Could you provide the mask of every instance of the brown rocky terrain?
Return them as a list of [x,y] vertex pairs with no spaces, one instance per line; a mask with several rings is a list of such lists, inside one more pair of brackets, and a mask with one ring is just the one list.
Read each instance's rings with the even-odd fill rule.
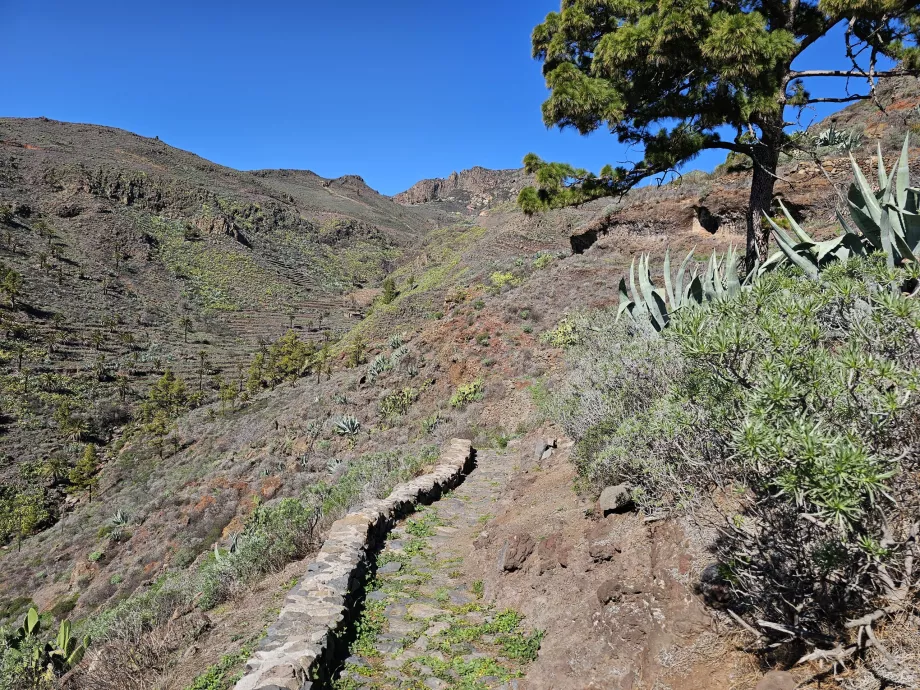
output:
[[[0,205],[9,203],[13,216],[0,224],[0,261],[24,276],[17,305],[3,303],[0,347],[3,477],[7,487],[31,480],[62,506],[65,481],[21,470],[56,456],[71,468],[90,440],[101,446],[100,478],[93,495],[71,490],[62,518],[55,509],[20,546],[11,538],[0,555],[0,618],[12,622],[33,602],[46,613],[87,623],[122,604],[133,607],[170,577],[193,574],[230,546],[259,506],[305,496],[316,485],[337,486],[347,468],[376,452],[408,457],[452,437],[471,438],[504,479],[476,499],[495,504],[475,530],[469,524],[462,578],[470,587],[481,580],[484,602],[518,610],[534,628],[546,630],[542,648],[522,687],[752,688],[770,668],[745,653],[725,619],[705,604],[694,588],[708,561],[697,534],[680,522],[645,523],[637,514],[600,515],[591,498],[575,493],[565,438],[543,459],[534,457],[534,443],[557,435],[536,404],[540,394],[565,375],[560,351],[540,339],[571,311],[613,305],[620,272],[638,252],[695,249],[697,258],[743,240],[741,221],[748,180],[745,170],[689,174],[662,187],[647,186],[619,199],[526,218],[511,203],[527,180],[523,172],[476,169],[420,184],[390,200],[352,176],[328,181],[306,171],[232,171],[161,143],[116,130],[35,120],[0,120]],[[136,670],[136,687],[183,688],[261,635],[285,590],[306,566],[295,559],[236,583],[218,605],[203,610],[200,591],[141,628],[131,645],[158,651],[157,662]],[[300,339],[332,340],[331,367],[221,403],[219,376],[241,390],[252,356],[291,327]],[[847,159],[833,153],[821,161],[784,160],[777,191],[812,232],[828,228],[849,175]],[[158,448],[150,432],[123,426],[168,366],[204,395],[176,419],[167,444]],[[865,121],[883,133],[886,157],[899,146],[916,93],[903,90],[885,96],[898,105],[887,120],[838,118],[849,127]],[[68,431],[54,416],[65,400],[86,426]],[[374,377],[368,368],[378,354],[387,358],[406,347],[397,366]],[[394,278],[398,294],[389,305],[373,300],[384,275]],[[461,387],[479,381],[482,395],[461,406],[449,403]],[[362,424],[353,438],[335,430],[346,414]],[[405,390],[409,401],[398,414],[388,414],[385,402]],[[116,540],[110,537],[114,513],[125,513],[129,524]],[[322,514],[310,551],[342,505]],[[876,143],[867,137],[858,157],[868,158]],[[363,355],[350,362],[356,343],[365,345]]]

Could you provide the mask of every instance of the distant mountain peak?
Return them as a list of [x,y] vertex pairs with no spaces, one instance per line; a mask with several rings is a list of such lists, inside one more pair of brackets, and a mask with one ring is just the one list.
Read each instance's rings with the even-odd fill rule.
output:
[[437,202],[450,202],[471,212],[498,204],[514,200],[522,188],[533,183],[533,179],[521,169],[494,170],[477,166],[459,172],[455,171],[445,178],[425,179],[415,184],[409,189],[394,196],[392,200],[404,205],[413,205]]

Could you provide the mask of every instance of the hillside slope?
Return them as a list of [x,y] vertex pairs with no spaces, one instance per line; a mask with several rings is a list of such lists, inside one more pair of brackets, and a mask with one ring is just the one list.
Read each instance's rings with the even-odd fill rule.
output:
[[[426,181],[392,200],[375,193],[355,177],[325,180],[306,171],[233,171],[124,131],[31,120],[0,120],[0,205],[10,204],[12,218],[0,220],[0,260],[24,277],[15,305],[3,302],[1,381],[5,496],[21,487],[41,487],[51,513],[19,544],[12,532],[0,557],[0,619],[16,619],[33,602],[50,617],[77,620],[97,635],[92,673],[84,687],[103,687],[104,673],[146,659],[135,668],[133,683],[107,687],[185,688],[203,671],[236,672],[330,522],[350,506],[387,489],[402,474],[422,472],[435,447],[451,436],[471,438],[512,468],[463,572],[492,601],[515,606],[547,628],[540,664],[546,687],[610,678],[612,650],[623,663],[635,659],[635,672],[667,666],[662,645],[674,641],[654,631],[654,616],[630,621],[628,646],[617,640],[618,620],[595,610],[605,579],[617,577],[620,565],[591,554],[593,535],[604,524],[575,493],[565,446],[547,464],[533,458],[534,445],[559,435],[539,406],[549,391],[566,376],[557,328],[573,311],[614,305],[620,272],[639,251],[660,255],[667,245],[705,260],[712,250],[743,242],[739,219],[749,183],[745,170],[686,176],[624,197],[527,218],[511,203],[527,177],[520,171],[459,172],[451,181]],[[635,561],[653,551],[649,573],[679,565],[668,599],[700,607],[692,581],[707,564],[707,554],[690,534],[664,523],[659,530],[641,525],[641,517],[617,525],[635,533]],[[778,190],[813,231],[831,224],[849,162],[833,154],[820,169],[814,162],[785,160]],[[252,357],[292,328],[299,341],[330,338],[329,358],[286,373],[270,385],[247,386]],[[151,386],[172,367],[201,398],[179,405],[165,434],[129,422]],[[495,569],[496,556],[511,533],[526,532],[541,543],[554,534],[561,553],[571,546],[576,575],[560,564],[547,571],[533,559],[515,574]],[[692,655],[701,651],[730,678],[722,642],[694,620],[691,633],[667,648],[668,659],[696,671],[672,688],[691,688],[702,675]],[[66,475],[91,441],[102,446],[94,492],[70,489],[62,519],[57,514],[67,488]],[[272,541],[286,523],[291,505],[306,506],[313,520],[294,543]],[[379,298],[379,279],[392,277],[394,290],[388,302]],[[719,687],[753,687],[749,668],[744,683]]]
[[67,470],[87,442],[106,447],[153,383],[169,370],[195,383],[200,399],[214,399],[223,380],[240,384],[254,352],[292,327],[305,339],[326,341],[348,330],[360,311],[346,293],[367,284],[374,285],[431,226],[431,221],[375,192],[354,175],[328,181],[308,171],[241,172],[217,165],[159,141],[112,128],[35,119],[0,119],[0,207],[7,210],[0,222],[0,266],[19,277],[15,295],[7,294],[0,311],[0,433],[3,437],[0,473],[7,499],[46,476],[40,510],[29,520],[39,525],[53,523],[60,509]]

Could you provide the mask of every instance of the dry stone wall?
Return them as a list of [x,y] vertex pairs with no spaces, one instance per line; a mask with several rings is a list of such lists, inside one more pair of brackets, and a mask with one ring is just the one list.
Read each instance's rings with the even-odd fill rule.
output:
[[277,620],[269,629],[259,648],[248,662],[245,675],[235,686],[235,690],[306,690],[321,687],[328,682],[347,646],[347,633],[363,595],[362,589],[375,552],[395,523],[418,503],[427,503],[437,499],[442,492],[457,485],[471,465],[473,453],[470,440],[452,439],[441,455],[438,464],[432,472],[400,485],[385,499],[371,501],[360,509],[333,523],[322,547],[308,567],[306,576],[287,596]]

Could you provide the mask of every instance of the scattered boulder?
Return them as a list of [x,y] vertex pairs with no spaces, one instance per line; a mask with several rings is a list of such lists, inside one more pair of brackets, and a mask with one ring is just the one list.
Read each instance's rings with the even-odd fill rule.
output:
[[606,516],[612,513],[617,513],[626,512],[632,509],[634,505],[632,498],[632,488],[630,484],[626,483],[622,483],[615,486],[606,487],[601,494],[598,501],[601,515]]
[[704,568],[700,575],[699,592],[707,604],[714,607],[718,607],[728,602],[731,597],[731,587],[729,582],[723,576],[719,563],[711,563]]
[[533,551],[535,547],[534,539],[527,533],[518,532],[513,534],[507,538],[499,552],[497,560],[497,566],[500,571],[512,571],[520,569]]
[[72,218],[78,216],[83,212],[83,208],[81,206],[74,204],[62,204],[55,209],[55,214],[61,218]]
[[614,558],[617,554],[621,553],[620,547],[615,543],[610,524],[605,521],[589,531],[588,535],[589,555],[595,562],[608,561]]
[[789,673],[785,671],[770,671],[760,680],[754,690],[795,690],[797,683],[794,677]]
[[554,441],[540,438],[536,441],[534,449],[534,460],[538,461],[542,459],[544,454],[554,446]]
[[558,566],[563,568],[567,568],[569,564],[569,559],[571,550],[571,546],[565,543],[561,534],[555,533],[540,542],[537,548],[537,552],[539,557],[539,575]]

